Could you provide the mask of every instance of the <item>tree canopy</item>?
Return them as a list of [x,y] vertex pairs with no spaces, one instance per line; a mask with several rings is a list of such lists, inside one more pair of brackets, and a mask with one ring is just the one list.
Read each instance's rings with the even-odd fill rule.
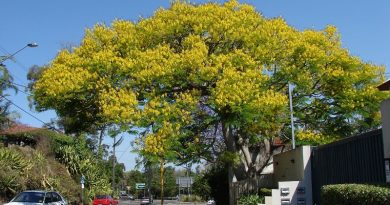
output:
[[[288,83],[294,83],[293,103],[296,127],[300,138],[323,139],[348,136],[379,125],[378,103],[389,94],[376,91],[376,86],[383,81],[384,67],[364,62],[341,46],[340,34],[333,25],[318,31],[311,29],[300,31],[290,26],[281,18],[265,18],[251,6],[232,0],[223,4],[209,3],[198,5],[176,1],[167,9],[160,8],[151,17],[143,18],[136,22],[117,20],[110,25],[98,24],[87,30],[81,44],[71,50],[62,50],[42,73],[33,86],[33,96],[39,109],[55,109],[60,116],[84,116],[88,119],[99,119],[93,122],[138,126],[144,130],[140,143],[143,152],[162,157],[185,159],[195,159],[204,158],[212,161],[218,156],[240,160],[247,172],[258,172],[264,167],[272,151],[271,140],[275,137],[289,138]],[[230,157],[229,153],[241,153],[240,158]],[[224,150],[229,155],[219,155]]]

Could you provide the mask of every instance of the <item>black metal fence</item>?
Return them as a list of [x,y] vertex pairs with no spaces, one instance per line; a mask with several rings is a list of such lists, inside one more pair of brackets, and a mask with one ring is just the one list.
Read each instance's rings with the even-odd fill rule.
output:
[[320,204],[320,190],[323,185],[347,183],[359,183],[378,184],[385,183],[384,157],[383,148],[382,130],[380,129],[352,137],[348,138],[329,144],[317,147],[313,149],[311,157],[312,159],[312,174],[313,196],[314,204]]

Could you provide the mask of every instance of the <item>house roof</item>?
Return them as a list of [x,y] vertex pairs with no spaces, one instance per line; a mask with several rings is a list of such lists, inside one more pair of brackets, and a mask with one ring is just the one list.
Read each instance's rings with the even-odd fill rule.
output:
[[381,91],[386,91],[390,90],[390,80],[387,81],[376,87]]
[[0,134],[5,135],[21,133],[33,131],[43,129],[45,128],[39,128],[33,127],[26,125],[20,124],[16,124],[7,129],[1,132],[0,133]]

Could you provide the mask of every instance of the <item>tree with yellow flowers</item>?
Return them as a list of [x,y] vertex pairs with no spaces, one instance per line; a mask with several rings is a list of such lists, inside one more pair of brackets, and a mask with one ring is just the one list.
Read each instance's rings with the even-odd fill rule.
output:
[[40,108],[53,109],[62,115],[76,103],[78,112],[83,109],[107,123],[135,125],[145,130],[139,142],[143,154],[153,156],[163,165],[168,160],[205,159],[209,161],[224,159],[230,164],[229,178],[231,183],[234,172],[237,179],[254,176],[265,167],[272,154],[272,141],[273,137],[289,138],[288,82],[295,84],[293,99],[296,125],[302,139],[312,138],[317,139],[343,137],[375,127],[379,125],[378,103],[389,94],[378,92],[375,86],[383,81],[384,68],[360,60],[341,47],[340,36],[335,27],[330,26],[318,31],[309,29],[300,31],[290,26],[281,18],[266,19],[254,7],[232,0],[223,4],[209,3],[198,5],[175,1],[169,9],[159,9],[150,17],[135,22],[116,20],[110,26],[99,24],[87,31],[80,45],[72,51],[62,50],[34,84],[33,96]]

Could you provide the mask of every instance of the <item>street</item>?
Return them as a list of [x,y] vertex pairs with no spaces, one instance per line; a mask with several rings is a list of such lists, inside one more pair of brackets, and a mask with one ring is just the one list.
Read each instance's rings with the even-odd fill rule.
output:
[[[180,202],[176,200],[164,200],[164,205],[205,205],[208,203],[204,202]],[[140,200],[138,199],[134,200],[121,200],[119,201],[119,205],[138,205],[140,204]],[[160,204],[160,200],[154,200],[153,203],[153,205],[158,205]]]

